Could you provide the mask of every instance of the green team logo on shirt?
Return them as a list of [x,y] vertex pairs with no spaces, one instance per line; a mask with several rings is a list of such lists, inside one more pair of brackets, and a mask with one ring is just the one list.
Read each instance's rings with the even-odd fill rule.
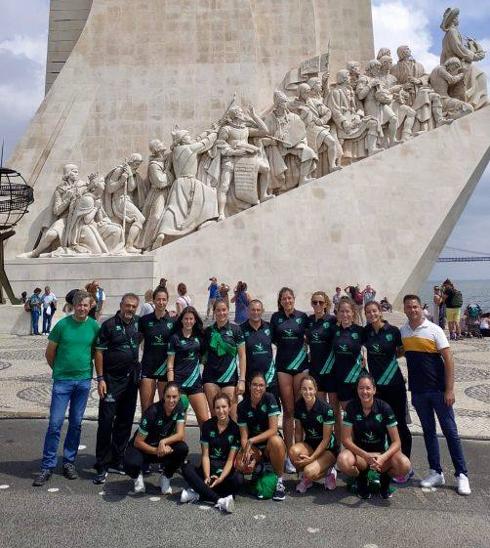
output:
[[372,432],[365,432],[364,435],[366,439],[370,442],[371,442],[375,441],[376,437],[376,435]]
[[247,417],[248,416],[250,418],[254,417],[253,416],[253,411],[248,411]]
[[265,335],[268,336],[270,335],[270,329],[266,328],[264,331]]
[[267,407],[266,404],[262,404],[260,408],[262,412],[266,413],[265,412],[267,411]]
[[283,321],[283,318],[279,318],[278,321],[279,324],[283,323],[284,319]]
[[158,420],[157,423],[158,426],[161,426],[163,424],[163,420]]
[[225,333],[226,335],[231,337],[232,335],[233,337],[233,332],[231,330],[227,330]]
[[339,345],[340,350],[345,353],[346,352],[348,351],[348,345],[346,344],[343,344]]
[[215,438],[216,436],[216,432],[214,431],[210,431],[210,436],[211,438]]
[[185,346],[187,344],[187,340],[185,339],[181,339],[180,342],[182,346]]
[[340,331],[338,330],[337,330],[335,335],[338,336],[340,335]]
[[148,422],[147,423],[147,419],[145,418],[143,418],[141,422],[141,426],[144,427],[146,427]]
[[117,331],[121,331],[122,329],[122,327],[118,325],[117,324],[116,329]]
[[354,333],[356,332],[352,333],[351,334],[352,339],[356,340],[360,338],[359,337],[358,333]]
[[285,329],[284,332],[288,337],[292,337],[293,335],[293,330],[291,329]]
[[254,344],[255,350],[258,352],[262,352],[264,349],[262,343],[257,343],[259,344]]
[[153,327],[154,326],[154,322],[148,322],[148,327]]
[[306,419],[306,413],[302,413],[301,416],[302,419]]
[[328,322],[323,322],[323,328],[326,329],[330,327],[330,323]]
[[295,320],[298,325],[301,325],[303,320],[302,318],[296,318]]
[[363,418],[361,414],[357,414],[355,418],[357,421],[361,421]]
[[323,423],[323,416],[321,415],[317,415],[316,418],[317,422],[322,423]]
[[312,437],[316,437],[317,433],[315,429],[313,428],[307,428],[307,431],[311,438]]
[[393,335],[389,333],[385,335],[386,340],[388,341],[392,341],[393,339]]
[[195,353],[194,351],[190,351],[188,354],[188,359],[194,359],[195,357]]
[[382,414],[376,414],[375,416],[375,420],[381,423],[383,419],[383,418]]
[[173,323],[171,322],[167,322],[167,324],[166,324],[168,329],[171,329],[173,327]]
[[165,344],[163,340],[163,335],[154,335],[154,339],[153,344],[156,345],[163,345]]
[[232,444],[234,440],[234,435],[230,434],[227,438],[229,443]]
[[250,336],[250,332],[248,331],[246,331],[243,333],[245,338],[248,338]]
[[371,345],[372,346],[372,350],[377,353],[381,352],[380,351],[380,345],[376,343]]
[[312,335],[312,342],[320,342],[320,338],[318,333],[317,332],[313,332]]
[[222,449],[220,448],[214,448],[213,451],[213,455],[215,458],[219,458],[223,456]]

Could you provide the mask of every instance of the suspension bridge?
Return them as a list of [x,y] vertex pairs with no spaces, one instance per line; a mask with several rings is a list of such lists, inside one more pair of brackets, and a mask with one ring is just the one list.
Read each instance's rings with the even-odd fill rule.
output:
[[[442,255],[438,258],[437,262],[442,263],[447,263],[452,262],[456,263],[461,262],[485,262],[490,261],[490,252],[486,252],[470,250],[458,248],[447,246],[443,251],[447,254]],[[466,253],[462,257],[459,253]]]

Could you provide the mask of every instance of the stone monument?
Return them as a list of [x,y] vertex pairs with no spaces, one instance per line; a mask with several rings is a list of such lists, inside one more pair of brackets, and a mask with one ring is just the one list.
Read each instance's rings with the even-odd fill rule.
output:
[[[331,288],[355,273],[356,282],[375,282],[396,303],[404,290],[415,289],[423,281],[488,159],[489,135],[482,128],[488,120],[485,76],[475,65],[485,54],[475,40],[463,38],[458,29],[458,9],[447,9],[443,16],[444,39],[440,65],[429,75],[411,56],[408,45],[397,48],[398,62],[394,65],[389,48],[382,48],[374,59],[369,1],[345,0],[342,11],[334,0],[283,1],[279,13],[273,2],[178,0],[136,6],[128,0],[94,0],[79,40],[10,161],[23,169],[35,191],[37,207],[8,251],[12,282],[17,285],[22,262],[29,261],[29,280],[54,281],[42,273],[55,260],[60,283],[75,285],[74,267],[102,280],[109,296],[115,299],[130,287],[119,286],[129,263],[133,272],[142,269],[135,288],[142,292],[163,274],[176,283],[183,281],[193,289],[197,306],[203,306],[207,278],[214,273],[231,283],[241,278],[272,307],[278,284],[302,288],[304,299],[313,286]],[[424,179],[437,188],[433,173],[436,163],[443,193],[453,199],[450,210],[433,211],[418,243],[399,255],[414,212],[405,204],[419,200],[422,211],[429,194]],[[380,233],[379,210],[395,210],[390,231],[400,236],[387,243]],[[434,144],[446,143],[446,158],[426,157]],[[380,187],[379,203],[363,191],[370,179]],[[138,152],[149,146],[149,162]],[[219,259],[222,250],[228,250],[223,265]],[[453,124],[455,120],[470,113],[472,117]],[[351,18],[346,5],[358,10]],[[358,228],[355,239],[350,234],[352,225]],[[89,179],[80,178],[78,164]],[[398,191],[386,201],[395,184]],[[115,49],[112,37],[121,36]],[[469,171],[457,172],[456,163]],[[330,85],[330,71],[337,79]]]

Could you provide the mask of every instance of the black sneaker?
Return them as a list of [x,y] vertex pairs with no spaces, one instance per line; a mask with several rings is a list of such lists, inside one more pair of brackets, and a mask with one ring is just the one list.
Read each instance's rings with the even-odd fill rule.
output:
[[143,476],[147,476],[151,475],[151,467],[150,463],[144,463],[141,471],[142,471]]
[[108,475],[108,472],[105,470],[98,472],[93,481],[94,484],[99,485],[104,484]]
[[272,498],[275,501],[281,501],[285,500],[286,496],[286,490],[281,478],[277,482],[275,491]]
[[63,466],[63,473],[64,477],[70,480],[73,480],[78,479],[78,475],[75,467],[73,463],[64,463]]
[[120,475],[126,475],[122,462],[121,464],[113,464],[108,466],[107,472]]
[[34,480],[32,485],[35,486],[43,486],[51,477],[53,473],[52,470],[48,469],[42,469],[39,475]]
[[369,499],[371,498],[371,494],[368,487],[368,482],[367,473],[362,473],[358,476],[357,481],[357,494],[359,498],[364,499]]
[[392,497],[392,494],[390,490],[390,483],[391,479],[390,476],[386,473],[382,473],[380,477],[380,487],[379,491],[380,495],[383,499],[388,499]]

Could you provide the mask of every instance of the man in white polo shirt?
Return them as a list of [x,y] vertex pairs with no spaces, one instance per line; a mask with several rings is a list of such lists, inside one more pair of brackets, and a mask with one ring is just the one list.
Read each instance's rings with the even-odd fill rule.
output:
[[421,482],[421,487],[432,487],[444,485],[445,481],[440,462],[440,454],[436,430],[435,414],[437,416],[441,429],[445,437],[454,467],[458,485],[457,490],[460,495],[467,495],[471,493],[463,451],[456,424],[453,407],[455,401],[454,388],[454,362],[447,338],[442,329],[425,318],[419,297],[415,295],[406,295],[403,300],[405,313],[409,321],[400,330],[408,368],[409,388],[412,394],[412,403],[419,417],[422,426],[430,469],[428,474]]

